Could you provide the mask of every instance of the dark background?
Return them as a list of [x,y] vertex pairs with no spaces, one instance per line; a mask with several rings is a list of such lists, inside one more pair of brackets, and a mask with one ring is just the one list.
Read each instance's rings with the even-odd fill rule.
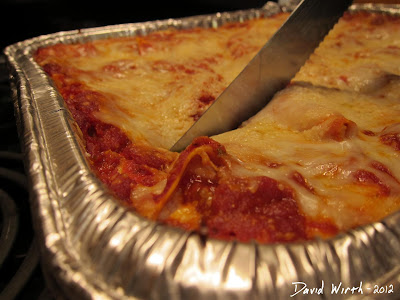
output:
[[[158,19],[175,18],[193,15],[262,7],[267,1],[277,2],[277,0],[178,0],[159,1],[143,0],[138,1],[108,0],[29,0],[0,0],[0,50],[10,44],[43,34],[75,29],[108,25],[145,21]],[[354,2],[365,2],[400,3],[400,0],[354,0]]]
[[180,0],[156,1],[143,0],[139,1],[108,0],[104,1],[84,0],[61,0],[57,1],[43,0],[0,0],[0,46],[1,52],[4,47],[13,43],[44,34],[52,33],[60,31],[108,25],[148,21],[159,19],[176,18],[194,15],[261,7],[268,1],[266,0]]

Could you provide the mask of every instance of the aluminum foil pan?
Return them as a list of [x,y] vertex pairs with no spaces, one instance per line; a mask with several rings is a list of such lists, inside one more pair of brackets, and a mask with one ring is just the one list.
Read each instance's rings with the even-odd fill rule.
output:
[[[51,81],[34,61],[32,55],[38,47],[63,42],[82,42],[94,39],[141,34],[168,27],[218,26],[228,21],[246,19],[290,9],[291,0],[285,5],[269,2],[262,9],[141,23],[129,24],[57,33],[38,37],[9,46],[5,51],[9,64],[12,89],[20,135],[25,152],[26,167],[30,176],[31,202],[36,231],[41,249],[44,272],[51,286],[60,298],[72,299],[287,299],[291,297],[301,299],[324,298],[399,298],[400,291],[400,213],[396,213],[379,222],[353,230],[328,241],[318,240],[295,244],[260,245],[255,243],[228,242],[202,238],[196,234],[151,222],[125,209],[107,193],[102,184],[89,169],[84,154],[74,134],[74,122]],[[400,6],[376,5],[358,5],[351,8],[399,13]]]

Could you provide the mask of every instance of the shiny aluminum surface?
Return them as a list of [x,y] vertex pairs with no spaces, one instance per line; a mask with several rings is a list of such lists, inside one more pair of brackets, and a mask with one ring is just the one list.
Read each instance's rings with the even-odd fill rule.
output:
[[[51,285],[61,298],[70,299],[259,299],[289,299],[295,292],[295,282],[303,282],[309,289],[314,288],[314,294],[296,294],[293,299],[319,299],[364,298],[398,299],[400,292],[400,214],[396,213],[379,222],[353,230],[328,241],[319,240],[295,244],[260,245],[255,243],[226,242],[212,239],[206,239],[196,234],[158,224],[147,220],[127,210],[111,197],[101,183],[90,170],[74,132],[75,124],[51,81],[33,59],[32,55],[38,47],[63,42],[81,42],[93,39],[140,34],[172,26],[179,28],[198,26],[217,26],[231,20],[239,20],[276,13],[285,8],[271,2],[262,9],[180,19],[121,25],[58,33],[39,37],[11,45],[6,49],[21,140],[25,151],[25,163],[30,176],[30,187],[34,219],[42,255],[43,268]],[[360,5],[351,9],[365,9],[398,13],[400,8],[396,6]],[[332,294],[332,286],[361,288],[363,293],[353,292]],[[373,294],[375,287],[390,287],[388,292],[381,294]],[[392,283],[394,292],[389,292]]]

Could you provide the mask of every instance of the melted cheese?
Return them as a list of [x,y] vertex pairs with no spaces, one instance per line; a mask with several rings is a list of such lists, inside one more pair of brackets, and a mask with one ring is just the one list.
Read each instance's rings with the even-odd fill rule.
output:
[[[314,216],[318,215],[333,219],[340,229],[349,228],[381,218],[394,207],[399,209],[400,203],[399,191],[400,165],[398,154],[379,142],[379,136],[370,137],[363,134],[365,130],[379,132],[389,125],[400,121],[400,106],[397,99],[379,99],[362,94],[294,84],[276,96],[270,105],[237,130],[214,137],[214,139],[223,144],[229,153],[241,161],[234,172],[239,176],[263,175],[296,185],[290,175],[298,171],[313,188],[314,193],[301,186],[296,187],[301,205],[307,215]],[[391,193],[384,199],[355,180],[354,176],[360,170],[367,170],[376,174],[389,186]],[[350,133],[341,135],[338,139],[336,134],[330,136],[331,121],[324,127],[325,120],[332,116],[336,119],[345,119],[355,123]],[[388,167],[395,179],[389,179],[387,174],[375,171],[371,165],[374,161],[380,162]],[[380,203],[373,209],[361,215],[360,210],[376,201]],[[271,167],[271,163],[275,163],[279,167]]]
[[[279,195],[285,208],[289,206],[298,223],[305,217],[308,221],[321,220],[342,231],[379,220],[400,208],[400,54],[400,21],[394,17],[365,13],[345,14],[287,88],[277,94],[270,104],[236,130],[213,137],[226,151],[214,146],[194,146],[179,156],[164,150],[157,154],[175,158],[174,162],[152,171],[160,177],[159,182],[154,184],[131,183],[131,205],[143,215],[188,229],[200,229],[202,222],[208,220],[210,224],[223,224],[225,211],[216,212],[216,218],[210,221],[213,203],[240,195],[256,202],[261,193],[258,188],[269,187],[277,192],[270,194],[271,206],[255,206],[254,213],[259,219],[247,216],[232,225],[253,232],[252,226],[267,218],[266,227],[275,230],[281,210],[274,206]],[[217,29],[168,30],[135,37],[96,41],[82,45],[53,46],[38,53],[37,59],[41,65],[52,64],[64,66],[63,73],[70,80],[81,83],[85,88],[100,94],[94,118],[121,129],[135,144],[167,149],[184,133],[236,76],[286,18],[288,14],[280,14],[275,17],[222,26]],[[295,231],[287,232],[277,230],[283,240],[294,240]],[[263,231],[261,241],[273,240],[270,229],[267,234]],[[325,234],[309,228],[309,238]],[[275,209],[278,217],[266,218],[269,209]],[[295,199],[299,210],[287,201]],[[234,202],[229,208],[241,205]],[[57,83],[61,77],[53,76]]]
[[94,41],[86,48],[79,47],[77,51],[82,55],[67,55],[51,58],[59,63],[69,65],[81,71],[77,80],[86,84],[89,88],[107,96],[108,100],[103,103],[97,117],[104,122],[120,127],[134,140],[145,140],[153,146],[169,149],[183,134],[237,75],[279,27],[286,18],[286,13],[270,18],[225,25],[217,30],[213,28],[206,29],[170,30],[152,33],[146,36],[140,36],[132,38]]
[[296,76],[295,81],[306,81],[318,86],[322,86],[368,93],[381,88],[394,79],[398,80],[400,73],[400,23],[396,17],[379,14],[358,13],[358,14],[347,14],[334,28]]

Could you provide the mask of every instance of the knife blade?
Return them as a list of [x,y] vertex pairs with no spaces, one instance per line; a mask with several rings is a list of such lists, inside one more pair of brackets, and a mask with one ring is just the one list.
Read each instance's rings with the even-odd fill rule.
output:
[[299,70],[326,35],[351,4],[353,0],[302,0],[284,23],[241,72],[204,113],[178,141],[172,146],[171,151],[181,151],[191,143],[193,139],[199,136],[211,136],[235,129],[244,121],[248,119],[266,106],[276,92],[285,87]]

